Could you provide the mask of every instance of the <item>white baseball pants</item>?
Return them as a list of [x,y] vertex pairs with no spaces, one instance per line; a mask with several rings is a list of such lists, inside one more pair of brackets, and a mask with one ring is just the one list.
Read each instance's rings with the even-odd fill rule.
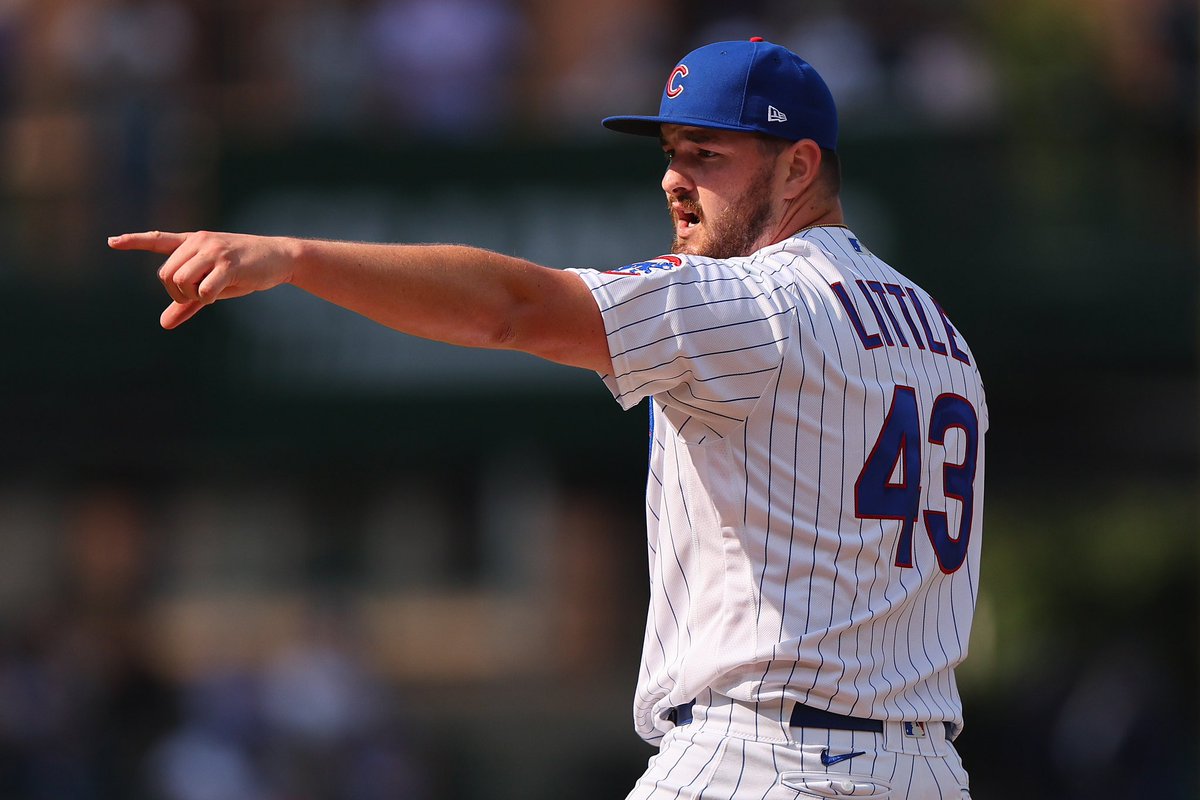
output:
[[713,695],[709,703],[695,703],[692,722],[672,728],[660,743],[660,749],[626,800],[799,800],[806,798],[873,798],[877,800],[969,800],[968,777],[942,724],[883,723],[883,733],[789,726],[792,703],[752,704]]

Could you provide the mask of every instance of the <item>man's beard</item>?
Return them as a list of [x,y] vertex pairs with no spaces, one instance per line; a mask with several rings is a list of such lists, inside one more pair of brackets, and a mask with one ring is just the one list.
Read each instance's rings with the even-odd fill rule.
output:
[[683,199],[674,201],[686,211],[696,214],[701,220],[701,237],[693,236],[686,240],[676,237],[672,246],[672,253],[688,254],[720,259],[750,255],[756,249],[760,239],[772,221],[771,199],[767,188],[772,170],[767,169],[755,177],[745,191],[722,212],[711,216],[705,215],[699,201]]

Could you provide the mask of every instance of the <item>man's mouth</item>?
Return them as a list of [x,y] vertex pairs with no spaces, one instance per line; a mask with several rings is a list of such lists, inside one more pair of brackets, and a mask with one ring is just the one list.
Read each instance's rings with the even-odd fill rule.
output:
[[696,226],[701,225],[701,217],[697,212],[681,205],[677,205],[673,207],[673,212],[676,222],[676,228],[677,232],[685,232]]

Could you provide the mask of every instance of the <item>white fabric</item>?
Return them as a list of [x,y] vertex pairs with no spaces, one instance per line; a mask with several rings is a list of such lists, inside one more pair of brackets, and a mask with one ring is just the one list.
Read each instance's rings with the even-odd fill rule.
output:
[[[892,721],[948,721],[960,729],[963,715],[952,669],[965,656],[977,589],[983,505],[983,435],[988,423],[981,379],[965,341],[928,294],[869,252],[848,229],[832,226],[809,229],[747,257],[722,260],[685,256],[664,258],[607,273],[578,269],[602,311],[615,370],[603,380],[625,410],[651,397],[653,430],[647,496],[650,604],[634,713],[637,732],[652,742],[671,729],[666,713],[710,690],[750,703],[796,701],[842,714]],[[911,387],[920,426],[920,474],[898,459],[888,483],[900,484],[907,468],[920,483],[919,512],[912,527],[912,566],[896,566],[903,520],[856,515],[856,486],[894,405],[907,389]],[[928,512],[941,513],[954,536],[966,506],[944,482],[967,455],[965,426],[948,426],[940,444],[931,443],[931,412],[943,394],[960,410],[966,401],[977,418],[978,432],[969,543],[960,568],[944,573],[927,528]]]
[[885,733],[787,727],[790,704],[780,720],[780,705],[758,706],[714,696],[694,707],[694,721],[670,731],[627,800],[733,800],[737,798],[760,798],[764,800],[794,800],[798,797],[868,797],[881,800],[969,800],[968,777],[952,744],[946,740],[941,724],[906,728],[902,723],[886,723]]

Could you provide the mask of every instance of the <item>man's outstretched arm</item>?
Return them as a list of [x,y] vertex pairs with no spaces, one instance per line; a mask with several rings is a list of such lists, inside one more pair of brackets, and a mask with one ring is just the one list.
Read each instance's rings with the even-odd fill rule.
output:
[[111,237],[108,244],[115,249],[148,251],[167,256],[157,275],[173,302],[161,315],[161,326],[171,329],[186,321],[206,305],[288,283],[404,333],[463,346],[520,350],[552,361],[609,373],[612,367],[601,315],[585,283],[575,274],[477,248],[455,245],[387,245],[203,232],[183,233],[147,232]]

